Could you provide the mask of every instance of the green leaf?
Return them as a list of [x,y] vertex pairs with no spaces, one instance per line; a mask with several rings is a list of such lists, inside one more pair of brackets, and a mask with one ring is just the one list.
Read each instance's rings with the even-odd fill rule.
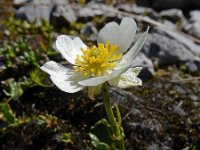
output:
[[7,90],[4,89],[3,91],[5,95],[10,97],[10,101],[12,99],[16,100],[17,99],[23,94],[23,90],[20,82],[17,82],[12,78],[8,80],[8,85]]
[[91,133],[89,133],[89,135],[93,142],[94,141],[95,142],[99,142],[99,140],[97,136]]
[[93,144],[97,150],[109,150],[109,145],[105,143],[101,142],[99,142],[94,144]]
[[15,116],[14,113],[13,113],[11,108],[10,108],[9,104],[5,103],[0,103],[0,119],[4,121],[9,124],[14,123],[16,119],[15,120]]
[[45,79],[46,75],[38,69],[34,69],[34,70],[30,72],[30,76],[31,80],[37,84],[38,85],[44,87],[49,87],[49,85],[44,84],[43,81]]
[[72,142],[71,137],[71,133],[65,133],[60,136],[60,140],[65,143],[71,143]]
[[91,133],[89,133],[89,135],[92,140],[92,142],[91,142],[94,147],[98,150],[109,150],[109,145],[105,143],[99,141],[98,137],[95,135]]
[[115,106],[117,116],[118,126],[121,127],[122,123],[121,114],[118,107],[116,103],[115,102],[114,108]]
[[[99,147],[105,146],[106,148],[105,144],[111,147],[112,147],[113,144],[115,144],[112,138],[112,134],[110,126],[107,121],[106,119],[103,119],[99,121],[91,128],[90,133],[93,135],[89,137],[93,138],[91,139],[96,142],[96,146],[99,145]],[[95,144],[94,142],[93,145]]]
[[115,104],[114,106],[116,110],[117,120],[118,128],[120,129],[120,133],[123,138],[125,137],[125,134],[123,129],[122,124],[121,114],[118,107],[116,103]]

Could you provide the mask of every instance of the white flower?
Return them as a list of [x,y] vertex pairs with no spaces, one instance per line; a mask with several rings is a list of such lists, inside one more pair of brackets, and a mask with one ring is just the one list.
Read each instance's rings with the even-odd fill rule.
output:
[[69,36],[61,35],[57,38],[56,43],[57,48],[67,61],[73,65],[73,69],[66,68],[60,64],[53,61],[49,61],[42,66],[41,69],[49,74],[51,79],[58,88],[65,92],[72,93],[82,90],[84,87],[88,87],[88,93],[91,98],[101,90],[101,87],[104,82],[108,82],[112,86],[123,88],[127,88],[131,86],[141,85],[142,82],[137,76],[142,68],[141,67],[131,68],[133,61],[143,45],[145,41],[147,36],[148,30],[142,35],[134,45],[131,49],[130,46],[133,41],[136,32],[137,26],[134,20],[131,18],[124,17],[121,22],[119,26],[116,22],[111,22],[106,25],[99,33],[97,43],[98,41],[98,46],[88,47],[77,37],[73,39]]

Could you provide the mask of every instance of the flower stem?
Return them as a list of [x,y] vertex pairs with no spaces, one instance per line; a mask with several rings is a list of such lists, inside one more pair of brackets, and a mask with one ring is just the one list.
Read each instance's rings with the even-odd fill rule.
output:
[[104,83],[102,88],[103,98],[105,108],[108,120],[110,124],[112,132],[113,132],[113,139],[117,141],[116,142],[119,148],[119,150],[125,150],[124,138],[122,134],[121,133],[119,125],[118,125],[114,116],[114,115],[111,104],[109,97],[108,88],[106,83]]

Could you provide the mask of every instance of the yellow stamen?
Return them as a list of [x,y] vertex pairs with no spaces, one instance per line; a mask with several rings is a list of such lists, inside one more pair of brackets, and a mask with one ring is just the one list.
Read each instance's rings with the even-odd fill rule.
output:
[[82,49],[82,55],[77,55],[76,59],[75,60],[75,66],[73,67],[75,71],[80,73],[85,76],[101,76],[106,74],[106,71],[111,70],[117,65],[118,61],[122,58],[122,54],[120,51],[118,46],[116,45],[110,45],[110,44],[108,41],[105,46],[103,43],[99,43],[98,46],[95,46],[89,47],[86,49]]

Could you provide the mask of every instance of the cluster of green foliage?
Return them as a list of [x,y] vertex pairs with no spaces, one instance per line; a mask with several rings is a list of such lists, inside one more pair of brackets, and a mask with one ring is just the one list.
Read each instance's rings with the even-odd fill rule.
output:
[[20,122],[15,116],[9,104],[9,102],[13,100],[18,101],[23,94],[26,89],[35,86],[41,86],[46,87],[49,85],[44,84],[43,81],[45,77],[45,73],[44,75],[39,69],[39,63],[43,58],[43,57],[36,53],[28,44],[27,40],[21,39],[17,41],[9,45],[10,44],[5,44],[0,50],[0,55],[3,58],[1,70],[2,74],[1,73],[1,78],[4,79],[0,84],[0,89],[1,87],[4,96],[2,96],[3,99],[1,100],[0,105],[1,115],[0,120],[1,120],[5,123],[4,125],[0,127],[0,129],[2,129],[6,127]]
[[11,13],[8,19],[9,20],[2,20],[2,23],[3,25],[8,27],[7,30],[13,35],[21,35],[32,34],[32,35],[40,33],[46,37],[48,37],[51,32],[53,31],[53,27],[50,25],[48,21],[42,20],[36,24],[35,22],[29,22],[25,20],[17,19],[15,18],[15,14],[13,14]]
[[[28,125],[29,123],[34,122],[41,128],[50,129],[50,130],[46,132],[58,132],[58,123],[59,121],[57,117],[47,111],[41,112],[38,114],[33,113],[31,114],[17,115],[15,108],[13,110],[13,104],[18,104],[25,105],[20,102],[23,97],[26,93],[26,91],[29,91],[34,88],[47,88],[51,86],[45,83],[46,75],[42,70],[41,72],[40,66],[51,57],[58,54],[57,52],[52,49],[53,33],[53,26],[47,21],[43,20],[39,23],[29,22],[25,20],[20,20],[15,18],[14,14],[10,13],[8,20],[2,20],[1,25],[5,30],[3,34],[1,32],[0,36],[5,35],[3,38],[3,43],[0,49],[0,57],[1,61],[0,66],[0,78],[2,79],[0,83],[0,133],[5,133],[3,132],[8,131],[12,128],[20,128],[20,126]],[[61,132],[58,141],[65,143],[73,144],[72,138],[70,132]],[[70,24],[69,30],[63,32],[69,32],[74,34],[78,34],[78,30],[81,28],[81,24],[77,23]],[[34,93],[40,96],[44,97],[45,93],[41,92],[39,93]],[[59,127],[62,128],[67,128],[65,127]]]
[[[26,90],[36,86],[48,87],[48,85],[44,84],[43,81],[45,79],[45,75],[40,69],[40,62],[45,59],[46,55],[44,52],[50,49],[51,39],[52,26],[47,22],[42,20],[40,24],[29,23],[28,21],[16,20],[12,14],[7,21],[4,20],[2,24],[8,27],[7,30],[12,35],[7,35],[9,39],[13,39],[16,35],[16,39],[10,42],[9,43],[7,39],[0,50],[0,54],[1,62],[0,71],[1,73],[0,78],[3,79],[0,84],[0,88],[2,92],[1,94],[0,107],[0,121],[4,122],[0,125],[0,130],[4,130],[8,127],[15,125],[18,125],[24,122],[23,119],[17,118],[10,105],[10,101],[19,101],[21,97]],[[27,38],[27,34],[34,36],[40,33],[48,43],[46,47],[39,47],[38,49],[34,49]]]

